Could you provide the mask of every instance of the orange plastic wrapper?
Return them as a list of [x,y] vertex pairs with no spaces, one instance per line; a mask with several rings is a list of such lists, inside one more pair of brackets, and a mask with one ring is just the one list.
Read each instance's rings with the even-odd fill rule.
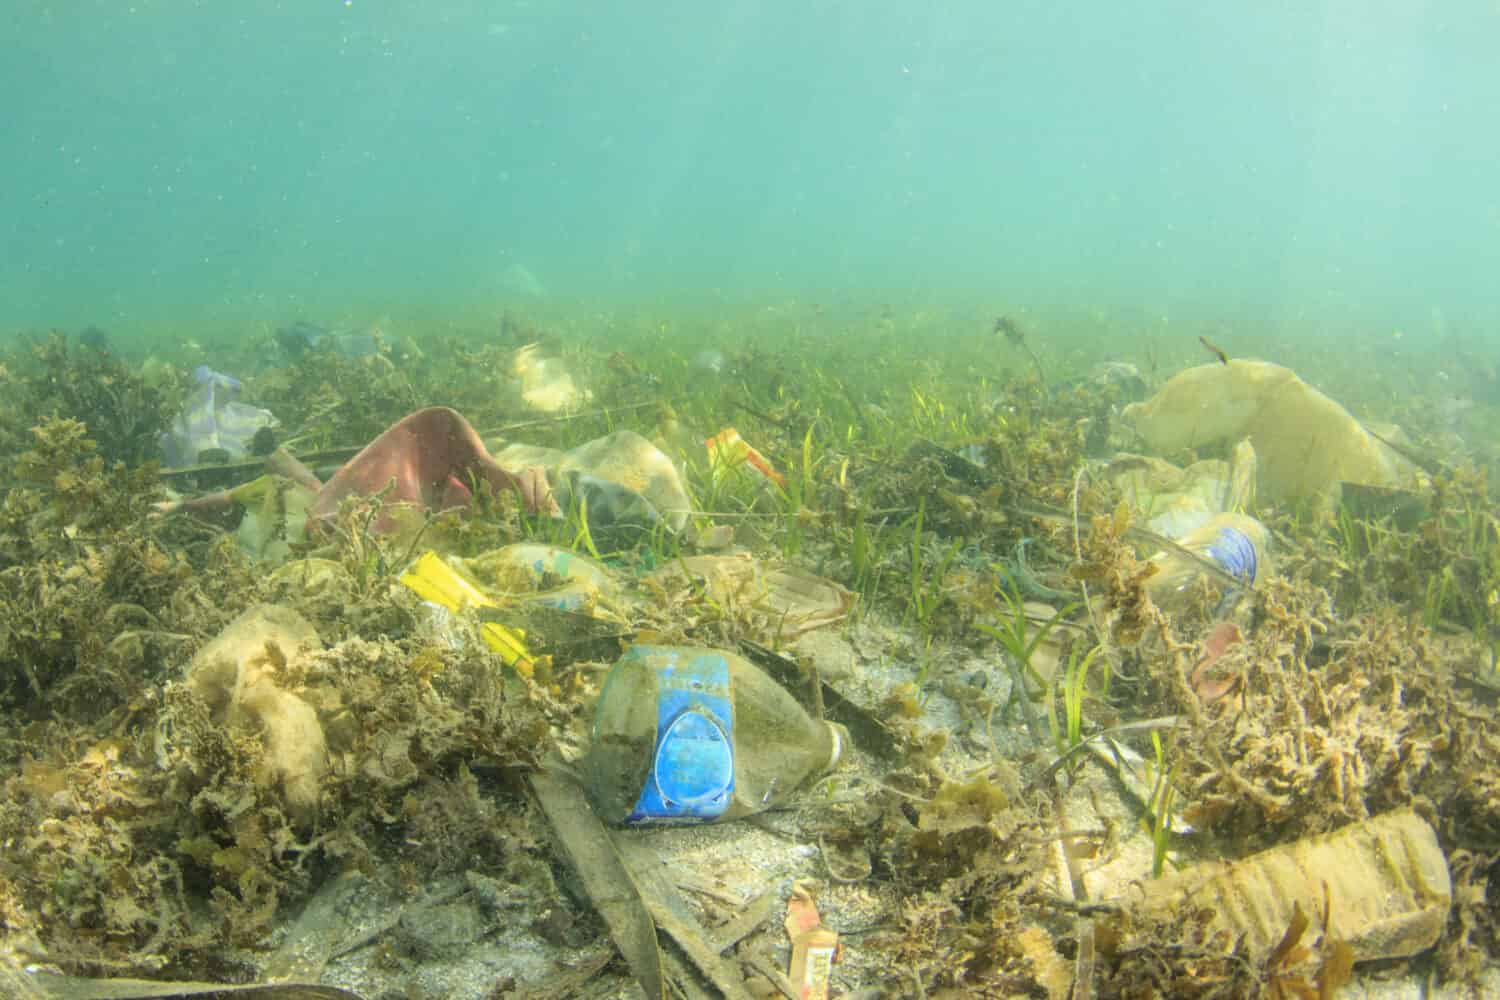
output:
[[728,467],[742,463],[746,464],[784,489],[786,484],[784,478],[763,455],[743,440],[735,428],[727,427],[705,441],[710,460],[713,464]]

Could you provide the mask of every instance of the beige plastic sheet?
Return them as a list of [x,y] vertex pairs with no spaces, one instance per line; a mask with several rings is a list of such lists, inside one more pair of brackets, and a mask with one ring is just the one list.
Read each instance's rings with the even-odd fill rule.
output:
[[1223,442],[1248,438],[1257,456],[1257,491],[1262,500],[1274,502],[1304,498],[1333,498],[1341,481],[1380,486],[1409,485],[1417,471],[1394,450],[1373,436],[1342,406],[1302,380],[1290,369],[1264,361],[1233,360],[1191,368],[1173,377],[1148,401],[1127,406],[1123,414],[1155,452],[1166,456]]

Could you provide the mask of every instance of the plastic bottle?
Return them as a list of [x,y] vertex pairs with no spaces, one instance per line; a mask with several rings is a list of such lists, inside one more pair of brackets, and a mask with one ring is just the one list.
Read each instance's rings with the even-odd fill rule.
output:
[[838,725],[812,718],[791,694],[753,664],[732,653],[705,648],[639,645],[632,647],[609,672],[596,705],[590,747],[582,766],[585,786],[599,816],[606,822],[626,824],[709,822],[734,819],[779,805],[807,782],[837,765],[847,735]]
[[1262,961],[1282,939],[1298,906],[1311,922],[1307,943],[1324,933],[1323,916],[1326,907],[1334,936],[1350,945],[1355,961],[1411,957],[1432,946],[1441,936],[1452,901],[1452,886],[1446,858],[1432,826],[1408,808],[1350,824],[1335,832],[1275,847],[1233,863],[1203,862],[1166,877],[1137,884],[1124,900],[1131,911],[1150,920],[1170,920],[1186,912],[1206,912],[1212,929],[1225,931],[1223,939],[1243,949],[1253,961]]
[[[1236,513],[1222,513],[1212,517],[1179,540],[1180,546],[1217,566],[1230,576],[1247,585],[1253,584],[1268,573],[1268,535],[1263,525],[1252,517]],[[1184,556],[1179,552],[1168,550],[1157,557],[1158,571],[1147,582],[1148,591],[1156,604],[1169,612],[1178,609],[1190,599],[1192,583],[1209,574],[1201,562]]]

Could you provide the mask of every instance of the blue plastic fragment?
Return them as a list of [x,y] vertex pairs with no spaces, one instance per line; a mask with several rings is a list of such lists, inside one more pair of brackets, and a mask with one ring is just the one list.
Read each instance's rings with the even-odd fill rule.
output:
[[1256,577],[1258,561],[1255,545],[1249,537],[1237,529],[1225,527],[1220,529],[1214,541],[1207,549],[1207,555],[1230,575],[1246,583],[1253,583]]
[[[728,661],[720,654],[705,654],[681,663],[675,655],[657,671],[657,737],[652,769],[626,824],[674,819],[692,822],[716,819],[726,810],[732,798],[734,780],[733,714]],[[638,646],[625,655],[649,655]]]

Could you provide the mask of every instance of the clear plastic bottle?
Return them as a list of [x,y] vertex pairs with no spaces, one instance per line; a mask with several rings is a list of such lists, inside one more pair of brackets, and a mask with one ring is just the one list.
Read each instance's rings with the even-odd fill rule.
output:
[[[1252,585],[1269,573],[1269,547],[1267,530],[1255,519],[1243,514],[1223,513],[1214,516],[1179,540],[1181,547],[1209,561],[1245,585]],[[1184,556],[1178,552],[1169,550],[1156,557],[1159,569],[1147,582],[1148,590],[1155,604],[1171,613],[1181,610],[1190,602],[1194,589],[1191,585],[1209,574],[1201,562]],[[1209,581],[1221,585],[1220,579],[1214,578]]]
[[606,822],[628,824],[710,822],[737,818],[779,805],[808,781],[836,767],[847,735],[838,725],[813,718],[787,690],[753,664],[732,653],[705,648],[639,645],[632,647],[609,672],[596,705],[590,748],[582,764],[585,786],[599,816]]

